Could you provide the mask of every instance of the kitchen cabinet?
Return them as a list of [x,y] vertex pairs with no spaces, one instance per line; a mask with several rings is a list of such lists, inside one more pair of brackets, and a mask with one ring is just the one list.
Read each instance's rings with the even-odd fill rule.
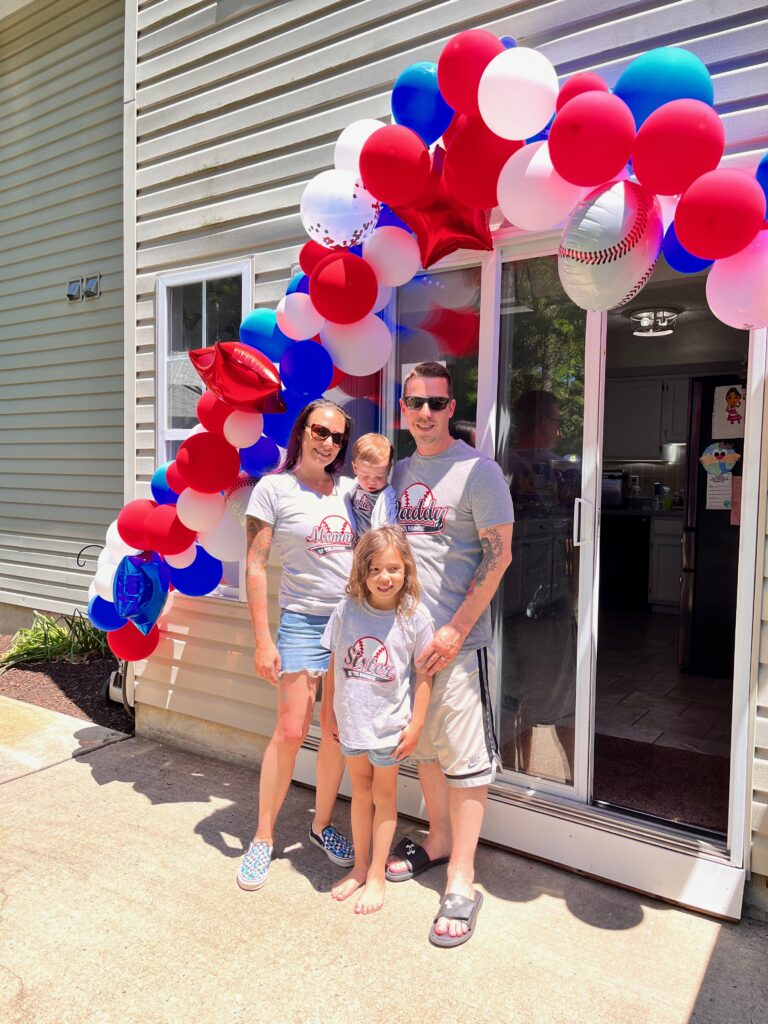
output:
[[648,583],[648,600],[651,605],[661,608],[677,609],[680,605],[682,562],[682,553],[681,544],[683,525],[682,518],[669,518],[653,517],[651,522],[650,545],[650,559]]
[[604,460],[629,462],[656,461],[662,458],[662,444],[686,441],[688,422],[688,377],[655,377],[611,378],[606,379],[604,417]]

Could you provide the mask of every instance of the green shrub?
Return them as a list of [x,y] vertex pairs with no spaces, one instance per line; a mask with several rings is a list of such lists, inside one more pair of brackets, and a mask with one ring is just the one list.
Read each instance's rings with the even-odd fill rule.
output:
[[35,611],[32,627],[20,629],[14,636],[9,649],[0,656],[0,672],[17,665],[27,663],[62,661],[81,664],[93,656],[103,656],[109,652],[105,633],[95,628],[78,609],[71,615],[63,615],[56,619]]

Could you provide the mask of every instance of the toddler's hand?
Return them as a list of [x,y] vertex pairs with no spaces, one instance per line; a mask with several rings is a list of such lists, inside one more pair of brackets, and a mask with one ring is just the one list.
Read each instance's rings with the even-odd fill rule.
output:
[[403,729],[400,736],[398,745],[393,753],[393,757],[399,761],[403,760],[411,755],[416,748],[421,730],[412,723],[411,723]]

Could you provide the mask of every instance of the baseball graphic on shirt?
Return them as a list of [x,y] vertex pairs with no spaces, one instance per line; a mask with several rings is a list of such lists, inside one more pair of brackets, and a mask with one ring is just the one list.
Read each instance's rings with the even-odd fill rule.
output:
[[372,662],[381,665],[387,665],[389,660],[388,652],[385,646],[379,639],[369,636],[358,638],[354,646],[357,655],[365,658],[368,662]]
[[405,487],[397,502],[397,523],[410,534],[439,534],[444,533],[448,507],[439,505],[431,489],[423,482],[414,482]]
[[421,502],[425,507],[435,502],[434,496],[430,488],[426,485],[422,483],[415,483],[410,485],[404,490],[400,499],[403,507],[408,508],[416,508]]
[[328,515],[321,521],[320,526],[321,531],[332,534],[340,534],[351,533],[351,527],[348,521],[343,517],[339,515]]
[[308,550],[319,557],[339,552],[351,551],[354,539],[354,532],[349,522],[343,515],[331,514],[323,518],[318,526],[314,527],[307,538]]

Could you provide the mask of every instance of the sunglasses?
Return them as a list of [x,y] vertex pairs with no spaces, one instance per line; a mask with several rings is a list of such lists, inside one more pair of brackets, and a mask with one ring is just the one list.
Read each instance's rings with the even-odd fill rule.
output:
[[335,447],[339,448],[343,445],[345,438],[344,432],[337,432],[331,431],[323,425],[313,423],[308,425],[312,437],[319,441],[323,441],[330,439],[332,443]]
[[420,411],[425,403],[431,411],[444,411],[450,403],[451,399],[446,397],[435,396],[431,397],[411,396],[406,396],[402,400],[406,408],[412,411]]

